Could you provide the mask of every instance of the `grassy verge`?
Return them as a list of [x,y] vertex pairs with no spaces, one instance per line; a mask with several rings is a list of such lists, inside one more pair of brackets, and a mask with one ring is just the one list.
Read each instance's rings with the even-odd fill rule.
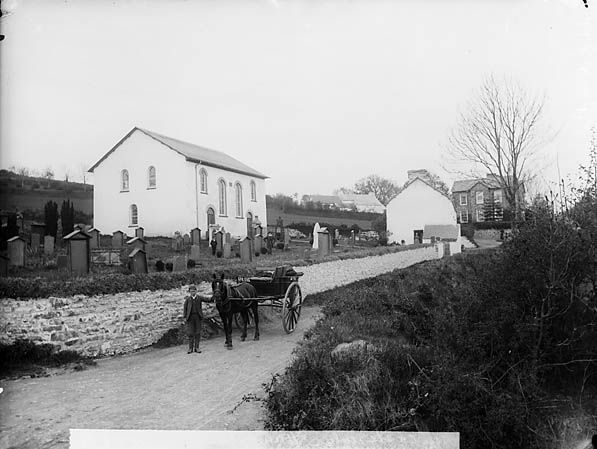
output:
[[81,355],[75,351],[69,350],[65,350],[59,351],[53,344],[37,344],[30,340],[20,339],[10,344],[0,344],[0,359],[2,362],[0,365],[0,378],[13,378],[25,376],[36,377],[48,376],[48,368],[71,367],[75,370],[82,370],[89,366],[97,364],[92,358]]
[[589,382],[577,383],[578,377],[571,375],[568,384],[573,386],[563,402],[561,393],[535,371],[522,343],[511,326],[518,326],[516,309],[503,298],[501,303],[488,291],[481,280],[485,274],[492,271],[498,258],[497,251],[483,251],[420,264],[388,274],[310,296],[310,302],[322,305],[324,317],[308,333],[296,352],[294,360],[283,376],[275,378],[268,390],[266,428],[270,430],[344,430],[459,431],[463,448],[562,447],[563,438],[572,439],[573,425],[597,424],[597,406]]

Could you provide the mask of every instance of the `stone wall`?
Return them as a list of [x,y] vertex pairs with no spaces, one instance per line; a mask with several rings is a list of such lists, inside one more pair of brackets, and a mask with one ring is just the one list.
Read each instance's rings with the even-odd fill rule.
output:
[[[20,337],[42,343],[52,343],[63,349],[75,350],[86,355],[96,356],[127,353],[153,344],[170,329],[179,327],[183,322],[182,311],[186,287],[172,290],[133,292],[89,297],[82,295],[66,298],[52,298],[24,300],[0,298],[0,342],[9,343]],[[294,268],[305,273],[299,283],[304,296],[323,291],[362,279],[375,276],[420,262],[442,257],[443,253],[440,248],[429,246],[380,256],[336,261]],[[207,282],[198,286],[200,295],[208,295],[211,287]],[[212,304],[204,304],[208,312],[214,313]]]
[[41,343],[52,343],[63,349],[71,349],[87,355],[100,355],[130,352],[150,345],[158,340],[168,330],[179,326],[183,321],[182,317],[183,299],[186,293],[186,287],[174,290],[133,292],[89,297],[82,295],[66,298],[29,299],[31,300],[0,299],[0,341],[8,344],[18,338],[25,338]]

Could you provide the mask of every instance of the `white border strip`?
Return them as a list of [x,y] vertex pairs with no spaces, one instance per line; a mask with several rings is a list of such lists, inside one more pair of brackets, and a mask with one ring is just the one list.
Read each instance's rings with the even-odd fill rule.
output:
[[276,448],[294,449],[331,448],[354,449],[459,449],[459,432],[376,432],[354,431],[280,431],[276,432],[258,431],[188,431],[166,430],[111,430],[89,429],[70,429],[70,449],[176,449],[180,448],[239,449],[272,449]]

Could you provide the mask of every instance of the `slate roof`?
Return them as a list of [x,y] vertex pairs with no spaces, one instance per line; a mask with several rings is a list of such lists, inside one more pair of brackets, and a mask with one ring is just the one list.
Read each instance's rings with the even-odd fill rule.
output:
[[135,127],[87,171],[91,172],[126,140],[136,131],[141,132],[180,154],[185,157],[188,161],[218,168],[264,179],[269,177],[232,157],[220,151],[210,149],[176,139],[159,134],[142,128]]
[[340,207],[342,206],[342,202],[339,196],[333,195],[309,195],[309,200],[315,203],[317,202],[321,202],[323,204],[334,204]]
[[342,202],[352,202],[356,205],[365,206],[375,206],[380,207],[378,206],[384,207],[382,203],[374,196],[371,192],[370,194],[340,194],[339,197]]
[[438,237],[442,239],[452,239],[457,240],[459,235],[459,230],[457,225],[425,225],[423,234],[424,238]]
[[452,188],[452,192],[466,192],[472,189],[477,183],[481,183],[490,188],[500,188],[500,184],[497,180],[490,178],[477,178],[479,179],[459,180],[455,181]]

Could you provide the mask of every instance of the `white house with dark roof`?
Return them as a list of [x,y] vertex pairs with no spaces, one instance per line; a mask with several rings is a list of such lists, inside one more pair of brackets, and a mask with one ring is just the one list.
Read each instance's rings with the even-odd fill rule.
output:
[[352,209],[355,208],[358,212],[383,213],[385,210],[385,206],[377,199],[373,193],[367,194],[338,194],[344,208]]
[[200,228],[204,239],[206,230],[218,225],[235,236],[242,237],[252,232],[252,222],[258,218],[264,228],[267,224],[265,194],[265,181],[268,177],[225,153],[205,148],[135,127],[88,170],[94,174],[94,227],[107,235],[119,229],[132,236],[137,227],[144,227],[144,236],[171,236],[177,231],[188,233],[194,228]]
[[408,171],[408,181],[398,195],[390,201],[386,207],[388,238],[389,242],[409,244],[429,242],[432,237],[446,241],[460,242],[460,227],[457,222],[455,209],[450,198],[431,184],[426,177],[421,175],[421,170]]

